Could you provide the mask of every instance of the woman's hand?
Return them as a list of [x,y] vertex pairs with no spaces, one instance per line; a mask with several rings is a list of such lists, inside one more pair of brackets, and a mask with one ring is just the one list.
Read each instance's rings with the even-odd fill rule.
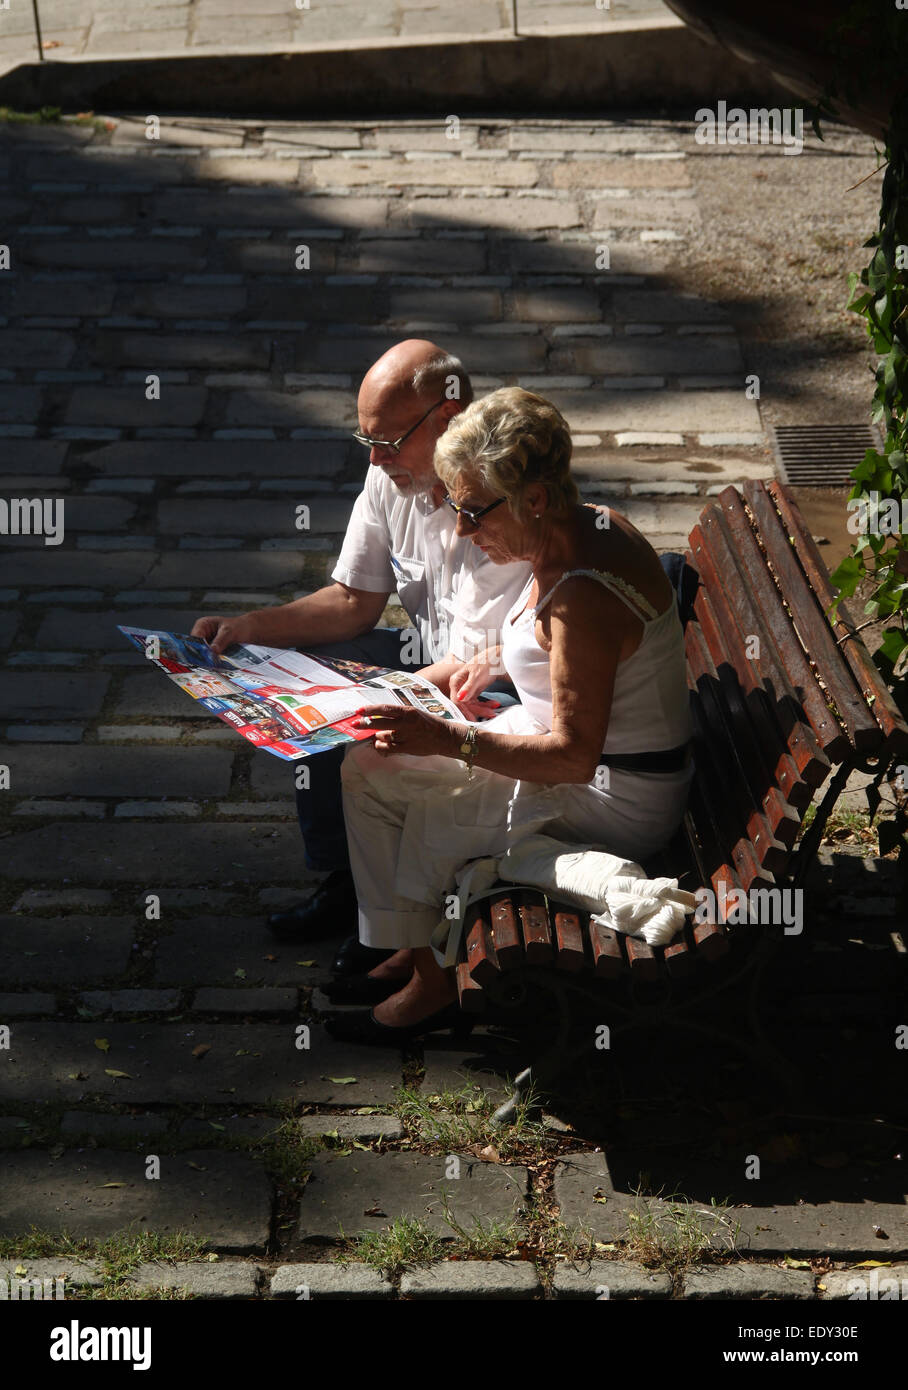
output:
[[476,698],[492,681],[505,673],[501,661],[501,647],[497,646],[486,650],[456,669],[451,676],[449,690],[450,697],[463,711],[466,718],[473,720],[488,718],[492,711]]
[[375,729],[374,748],[381,755],[407,754],[419,757],[433,755],[452,755],[455,741],[451,721],[436,717],[414,707],[392,704],[369,707],[356,721],[354,727]]

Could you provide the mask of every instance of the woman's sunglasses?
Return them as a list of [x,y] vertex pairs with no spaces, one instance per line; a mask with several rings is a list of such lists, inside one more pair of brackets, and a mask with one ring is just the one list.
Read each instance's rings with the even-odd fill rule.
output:
[[454,502],[450,496],[446,494],[443,500],[458,516],[462,516],[468,520],[470,524],[477,528],[481,527],[481,519],[495,508],[507,500],[504,496],[499,498],[486,506],[474,511],[461,506]]

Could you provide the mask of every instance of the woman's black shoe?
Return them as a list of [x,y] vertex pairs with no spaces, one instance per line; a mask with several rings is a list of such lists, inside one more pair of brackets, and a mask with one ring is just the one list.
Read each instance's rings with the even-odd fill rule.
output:
[[331,973],[337,977],[350,976],[358,976],[367,973],[380,963],[396,953],[396,948],[389,949],[368,947],[361,943],[355,934],[344,940],[331,966]]
[[345,1041],[375,1046],[398,1046],[425,1034],[451,1028],[457,1037],[467,1037],[472,1030],[476,1019],[464,1013],[453,1003],[412,1025],[396,1027],[383,1024],[376,1020],[372,1010],[327,1019],[325,1027],[334,1038]]
[[373,1004],[381,1002],[400,990],[408,982],[401,977],[377,979],[365,974],[351,976],[347,975],[334,978],[322,987],[323,991],[334,1004]]

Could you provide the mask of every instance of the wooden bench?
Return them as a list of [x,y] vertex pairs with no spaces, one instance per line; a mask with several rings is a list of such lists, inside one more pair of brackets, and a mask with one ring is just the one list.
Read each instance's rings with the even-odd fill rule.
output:
[[[615,1033],[661,1021],[693,1029],[741,1046],[776,1068],[790,1095],[792,1068],[762,1029],[756,1004],[759,980],[785,935],[785,927],[751,912],[744,924],[734,892],[781,888],[801,890],[829,816],[853,769],[882,774],[893,762],[908,761],[908,728],[843,605],[834,627],[824,614],[835,596],[825,564],[790,493],[778,482],[728,487],[707,505],[690,535],[685,560],[697,591],[690,610],[682,612],[694,733],[695,773],[683,826],[667,849],[643,865],[649,875],[678,877],[680,888],[712,887],[717,910],[699,922],[690,917],[673,943],[662,949],[595,924],[585,911],[546,898],[540,890],[509,885],[468,909],[456,972],[461,1007],[469,1012],[520,1005],[537,987],[556,997],[559,1032],[549,1055],[519,1076],[517,1092],[498,1117],[507,1119],[531,1079],[542,1085],[565,1064],[578,991],[603,1007],[603,985],[625,985],[624,998],[612,987],[606,1011],[619,1019]],[[748,975],[750,1036],[719,1034],[702,1018],[702,1001]],[[828,788],[801,840],[801,824],[819,789],[831,777]],[[673,981],[685,986],[673,1000]]]

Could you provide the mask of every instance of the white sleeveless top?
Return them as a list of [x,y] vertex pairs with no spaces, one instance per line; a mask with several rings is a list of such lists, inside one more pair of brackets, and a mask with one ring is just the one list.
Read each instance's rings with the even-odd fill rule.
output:
[[610,716],[603,748],[604,753],[631,753],[669,749],[685,742],[692,736],[683,633],[674,595],[667,610],[659,615],[647,599],[624,579],[606,571],[583,569],[565,572],[534,608],[525,608],[533,581],[531,576],[519,600],[513,605],[502,626],[502,660],[527,712],[548,730],[552,728],[552,702],[549,655],[538,644],[534,632],[536,618],[563,580],[585,575],[609,589],[644,622],[643,637],[636,651],[617,666]]

